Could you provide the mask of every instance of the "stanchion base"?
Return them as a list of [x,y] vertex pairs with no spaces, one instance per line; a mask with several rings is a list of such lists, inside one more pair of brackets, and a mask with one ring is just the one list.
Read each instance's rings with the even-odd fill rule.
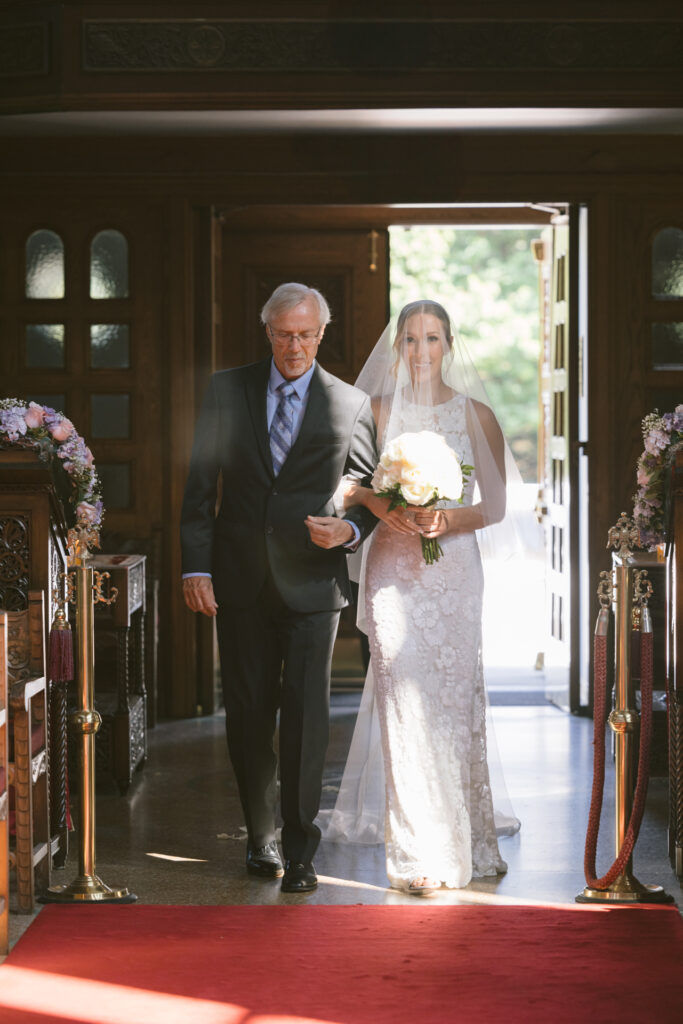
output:
[[674,898],[658,885],[636,883],[637,888],[626,890],[599,890],[587,887],[575,897],[575,902],[580,903],[623,904],[652,903],[670,904],[674,902]]
[[68,885],[51,886],[38,901],[42,903],[80,904],[93,903],[132,903],[137,901],[137,896],[124,887],[112,888],[104,884],[97,876],[90,875],[78,877]]

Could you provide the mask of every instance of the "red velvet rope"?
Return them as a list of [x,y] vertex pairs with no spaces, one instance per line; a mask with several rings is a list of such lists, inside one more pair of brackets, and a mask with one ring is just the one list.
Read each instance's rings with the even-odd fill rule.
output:
[[625,869],[632,854],[638,835],[644,811],[648,785],[652,728],[653,648],[653,632],[641,632],[640,662],[641,678],[641,714],[638,775],[630,819],[618,857],[605,875],[596,879],[596,853],[603,797],[605,762],[605,730],[607,718],[607,637],[599,635],[594,636],[594,776],[584,858],[584,871],[587,884],[590,888],[606,891]]

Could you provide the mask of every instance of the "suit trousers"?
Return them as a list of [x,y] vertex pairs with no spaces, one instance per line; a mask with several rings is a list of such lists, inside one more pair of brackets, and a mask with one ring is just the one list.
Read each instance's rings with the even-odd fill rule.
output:
[[272,579],[268,578],[255,604],[242,608],[219,606],[217,624],[229,755],[234,769],[249,839],[257,847],[275,839],[275,807],[277,795],[277,760],[274,743],[279,708],[280,803],[283,821],[282,844],[284,859],[308,864],[319,844],[320,831],[314,821],[319,809],[324,764],[329,736],[329,696],[332,653],[341,611],[299,612],[286,606]]

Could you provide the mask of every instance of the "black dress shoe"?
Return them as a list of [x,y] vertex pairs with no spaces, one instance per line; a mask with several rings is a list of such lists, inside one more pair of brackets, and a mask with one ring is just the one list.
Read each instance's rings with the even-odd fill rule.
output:
[[247,849],[246,862],[247,873],[264,878],[280,878],[284,873],[283,867],[276,842],[272,842],[258,848],[248,843]]
[[284,876],[281,885],[282,892],[297,893],[303,893],[311,891],[317,887],[318,881],[312,864],[299,863],[288,860],[285,863]]

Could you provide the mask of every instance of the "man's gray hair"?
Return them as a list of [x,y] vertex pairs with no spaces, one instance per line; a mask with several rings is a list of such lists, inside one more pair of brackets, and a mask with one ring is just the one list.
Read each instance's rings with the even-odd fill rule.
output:
[[304,301],[311,300],[317,303],[320,319],[320,326],[326,326],[331,321],[331,313],[327,302],[322,294],[318,290],[296,282],[282,284],[276,288],[264,305],[261,311],[260,317],[262,324],[267,325],[279,315],[292,309]]

